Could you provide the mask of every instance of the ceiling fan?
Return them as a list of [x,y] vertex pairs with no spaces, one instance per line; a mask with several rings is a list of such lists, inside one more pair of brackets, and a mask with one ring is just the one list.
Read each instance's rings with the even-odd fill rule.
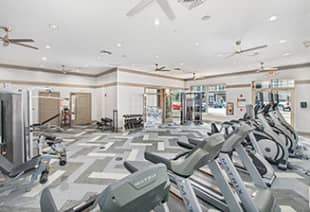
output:
[[250,48],[244,49],[241,48],[242,41],[240,40],[239,40],[235,42],[236,48],[237,50],[235,51],[231,54],[225,57],[225,58],[229,58],[234,56],[237,55],[241,55],[241,54],[249,52],[254,51],[261,49],[266,48],[269,46],[267,45],[262,45]]
[[142,0],[126,14],[130,17],[135,15],[142,11],[143,9],[155,1],[157,2],[163,11],[170,20],[174,20],[175,19],[175,15],[168,1],[169,0]]
[[260,62],[260,68],[255,72],[258,72],[269,71],[267,72],[271,71],[269,72],[278,71],[279,69],[275,67],[271,67],[267,68],[264,66],[264,62]]
[[182,71],[182,69],[178,67],[171,69],[167,69],[166,66],[163,66],[159,67],[159,64],[155,64],[155,71],[158,72],[163,72],[178,71]]
[[3,46],[9,46],[7,45],[12,44],[24,47],[33,49],[38,50],[38,48],[27,44],[23,44],[29,42],[34,42],[34,40],[30,39],[13,39],[9,38],[9,32],[11,32],[11,29],[8,27],[0,26],[0,30],[1,29],[5,31],[5,33],[4,37],[0,37],[0,41],[1,39],[3,42]]

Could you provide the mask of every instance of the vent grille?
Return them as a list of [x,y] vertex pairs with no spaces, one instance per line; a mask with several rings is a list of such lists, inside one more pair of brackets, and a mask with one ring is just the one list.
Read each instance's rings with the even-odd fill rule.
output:
[[205,2],[205,0],[178,0],[178,2],[188,9],[190,10],[199,6]]

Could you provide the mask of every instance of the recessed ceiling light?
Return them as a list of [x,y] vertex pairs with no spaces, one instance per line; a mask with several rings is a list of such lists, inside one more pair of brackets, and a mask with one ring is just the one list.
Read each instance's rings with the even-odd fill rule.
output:
[[160,57],[157,55],[154,57],[157,59]]
[[180,66],[183,66],[184,64],[184,62],[182,62],[181,61]]
[[270,19],[268,20],[272,22],[277,20],[279,18],[276,16],[272,16],[269,18]]
[[46,45],[45,47],[46,49],[50,49],[52,47],[50,45]]
[[287,52],[282,55],[284,56],[290,56],[292,54],[288,52]]
[[303,44],[305,47],[305,48],[309,48],[310,46],[310,41],[304,41]]
[[59,29],[58,25],[54,24],[50,24],[48,25],[51,30],[55,31]]
[[219,57],[223,57],[223,54],[220,53],[216,55]]
[[287,40],[281,40],[279,41],[280,43],[281,44],[287,43]]
[[41,59],[42,61],[46,61],[47,59],[47,57],[42,57]]
[[212,17],[210,16],[206,15],[201,18],[203,21],[206,21],[210,19]]
[[196,42],[195,45],[196,46],[198,47],[200,44],[199,42]]
[[121,47],[123,45],[121,43],[117,43],[117,47]]
[[161,25],[160,24],[160,21],[157,17],[154,21],[154,25],[157,26]]

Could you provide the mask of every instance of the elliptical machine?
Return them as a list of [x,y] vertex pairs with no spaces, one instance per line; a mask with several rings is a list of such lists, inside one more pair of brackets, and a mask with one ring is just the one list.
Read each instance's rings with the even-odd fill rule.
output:
[[286,170],[288,165],[289,152],[288,149],[288,143],[284,136],[275,132],[273,128],[269,124],[265,118],[265,114],[269,112],[269,107],[264,107],[263,98],[263,93],[257,93],[256,100],[256,105],[253,112],[253,105],[247,105],[245,114],[243,120],[247,121],[251,126],[255,127],[255,130],[253,132],[254,136],[260,147],[262,151],[262,153],[269,162],[277,165],[279,169]]
[[264,114],[265,118],[268,122],[269,124],[276,133],[279,134],[283,135],[286,141],[290,157],[292,154],[293,156],[297,146],[297,141],[293,136],[291,132],[283,125],[281,123],[277,117],[280,113],[274,113],[274,110],[277,110],[277,105],[274,104],[274,97],[272,93],[269,93],[268,96],[269,103],[268,104],[264,106],[266,111]]
[[279,105],[279,96],[276,92],[276,94],[270,93],[269,96],[270,101],[272,106],[268,114],[268,115],[272,120],[273,125],[274,123],[274,127],[282,133],[290,143],[289,150],[289,156],[293,158],[295,158],[309,160],[310,158],[306,153],[308,150],[305,146],[299,143],[299,137],[296,131],[285,119],[282,114],[279,110],[278,103]]
[[[257,142],[253,133],[254,132],[249,130],[248,135],[242,143],[242,144],[247,152],[252,161],[262,178],[266,185],[271,186],[274,181],[276,177],[275,172],[273,168],[270,164],[265,158],[261,149]],[[242,119],[238,120],[231,120],[230,122],[226,122],[222,123],[220,130],[213,122],[211,125],[211,133],[207,133],[210,135],[217,133],[224,133],[226,137],[227,136],[229,136],[232,132],[233,134],[237,127],[238,128],[245,124],[251,126],[249,127],[253,127],[247,122]],[[240,158],[235,158],[233,152],[231,152],[231,157],[233,158],[234,164],[239,170],[248,173],[246,169],[241,165]]]

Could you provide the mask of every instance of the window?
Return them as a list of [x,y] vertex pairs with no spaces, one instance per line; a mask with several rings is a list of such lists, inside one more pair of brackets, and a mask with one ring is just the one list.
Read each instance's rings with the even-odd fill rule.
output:
[[275,80],[267,81],[256,81],[255,83],[255,87],[257,90],[261,89],[278,88],[294,88],[295,84],[294,80],[287,80],[273,79]]
[[218,85],[216,85],[208,86],[208,113],[218,115],[226,115],[226,95],[225,86],[220,84]]
[[271,87],[274,88],[293,88],[294,86],[294,80],[281,80],[277,79],[275,80],[271,80]]

